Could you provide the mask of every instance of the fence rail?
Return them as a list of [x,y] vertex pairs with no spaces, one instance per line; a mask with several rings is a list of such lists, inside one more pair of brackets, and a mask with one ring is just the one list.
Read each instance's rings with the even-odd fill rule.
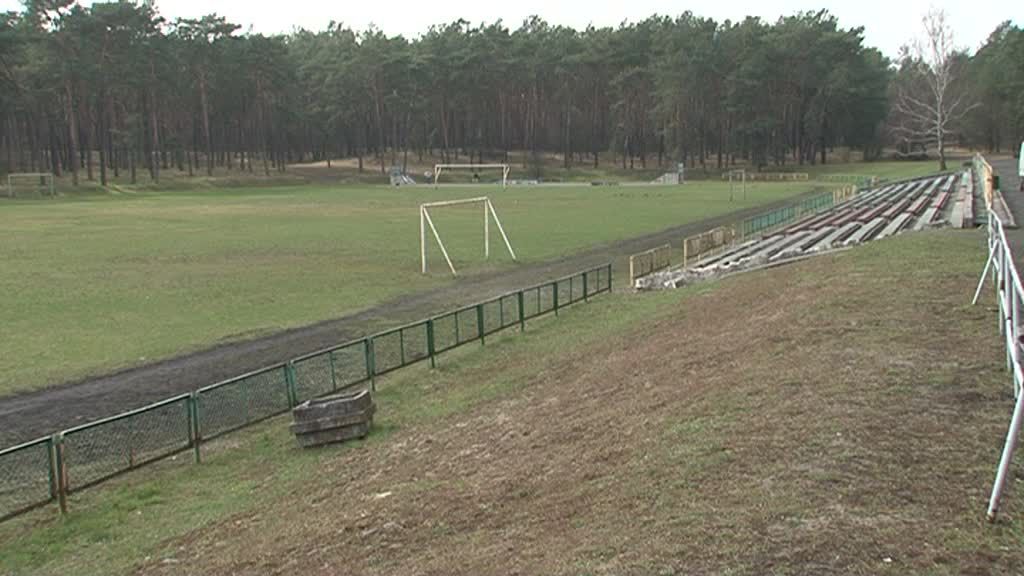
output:
[[[803,181],[808,181],[811,179],[809,173],[799,172],[768,172],[744,171],[744,180],[751,181],[782,182]],[[734,173],[738,171],[731,171],[722,173],[722,180],[730,180],[730,172]]]
[[721,226],[708,231],[685,238],[682,242],[683,258],[682,264],[684,268],[692,261],[699,261],[703,258],[726,248],[735,242],[736,232],[734,226]]
[[671,253],[672,249],[671,244],[666,244],[629,256],[629,270],[630,286],[634,285],[636,279],[646,276],[658,271],[666,269],[671,266]]
[[870,175],[848,174],[820,174],[815,177],[815,180],[823,182],[834,182],[854,184],[865,187],[873,187],[878,180],[877,176]]
[[857,186],[848,186],[819,194],[803,199],[796,203],[748,218],[742,222],[738,229],[739,240],[745,239],[753,235],[762,235],[775,229],[793,222],[808,215],[827,210],[851,198],[857,194],[858,190]]
[[65,513],[67,496],[146,465],[190,451],[195,462],[200,462],[202,443],[284,413],[308,399],[360,385],[375,387],[375,378],[426,360],[436,366],[437,355],[512,327],[525,328],[527,321],[612,290],[612,264],[607,264],[415,322],[321,350],[133,410],[9,448],[0,451],[0,522],[56,501]]

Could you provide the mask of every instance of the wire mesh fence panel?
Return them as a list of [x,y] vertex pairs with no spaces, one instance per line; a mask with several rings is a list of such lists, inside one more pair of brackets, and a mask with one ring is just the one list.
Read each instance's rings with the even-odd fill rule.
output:
[[[607,290],[607,270],[603,267],[592,270],[591,278],[593,287],[592,294],[598,294]],[[589,287],[591,284],[587,283]]]
[[427,326],[426,321],[418,324],[402,327],[403,365],[408,365],[419,361],[429,357]]
[[66,469],[68,490],[72,491],[84,488],[117,474],[179,452],[190,446],[188,396],[181,396],[131,413],[66,431],[63,440],[63,462]]
[[402,330],[399,329],[373,336],[373,344],[375,367],[375,373],[379,375],[400,368],[403,364],[402,353]]
[[53,500],[53,488],[51,472],[51,441],[48,437],[10,448],[0,452],[0,518],[7,518]]
[[286,411],[290,408],[284,366],[277,366],[272,368],[200,390],[198,407],[201,438],[208,439]]
[[523,314],[524,318],[529,319],[537,316],[542,313],[540,306],[540,286],[523,290]]
[[538,287],[538,315],[550,312],[554,310],[554,284],[546,284]]
[[562,307],[571,303],[571,284],[569,279],[564,279],[557,281],[557,285],[559,306]]
[[482,305],[483,311],[483,320],[484,334],[488,335],[500,330],[503,313],[502,299],[498,298],[487,302]]
[[330,393],[336,388],[333,378],[331,353],[327,352],[323,353],[293,361],[295,380],[296,401],[301,402]]
[[439,353],[455,348],[459,345],[457,330],[457,313],[453,312],[434,318],[433,321],[434,341],[435,351]]
[[339,389],[346,388],[368,380],[368,374],[366,358],[366,344],[363,339],[334,350],[330,353],[333,355],[334,379]]
[[456,324],[458,328],[458,343],[461,344],[479,339],[481,335],[480,332],[480,327],[477,314],[478,314],[476,306],[460,310],[456,314]]
[[518,293],[505,295],[500,297],[501,323],[501,327],[505,328],[519,323],[519,300]]

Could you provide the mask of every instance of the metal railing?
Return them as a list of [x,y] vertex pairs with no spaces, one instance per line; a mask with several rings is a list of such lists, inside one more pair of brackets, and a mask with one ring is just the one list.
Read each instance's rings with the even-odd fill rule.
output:
[[191,451],[194,462],[201,462],[201,446],[207,441],[284,413],[308,399],[364,384],[375,390],[377,377],[426,360],[434,367],[440,354],[512,327],[525,328],[527,321],[612,290],[612,266],[607,264],[372,335],[324,349],[136,409],[0,451],[0,522],[54,502],[67,512],[67,496],[143,466]]
[[1024,288],[1014,262],[1001,220],[990,208],[988,212],[988,258],[972,303],[977,303],[985,279],[990,271],[996,290],[999,307],[999,327],[1005,343],[1007,369],[1011,374],[1015,404],[989,501],[987,515],[990,522],[995,520],[1007,481],[1009,470],[1018,439],[1024,405],[1024,395],[1021,390],[1024,379],[1021,362],[1021,310],[1024,305]]
[[636,280],[643,277],[668,268],[671,266],[671,253],[672,249],[671,244],[666,244],[629,256],[629,275],[630,285],[633,286]]
[[685,268],[692,262],[698,262],[712,254],[717,253],[733,245],[736,238],[736,231],[734,226],[721,226],[705,232],[684,238],[682,242],[683,260],[681,265]]

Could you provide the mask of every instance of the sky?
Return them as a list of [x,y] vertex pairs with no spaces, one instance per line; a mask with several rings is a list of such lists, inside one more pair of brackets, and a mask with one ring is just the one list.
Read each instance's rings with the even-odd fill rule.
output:
[[[771,21],[783,15],[826,8],[837,17],[842,27],[864,27],[866,43],[895,58],[901,46],[920,34],[921,16],[932,7],[945,10],[955,26],[955,38],[959,47],[975,51],[1000,22],[1011,19],[1018,26],[1024,24],[1024,10],[1013,8],[1018,0],[929,1],[909,0],[847,0],[841,3],[800,0],[719,0],[697,3],[661,0],[518,0],[514,2],[495,2],[484,0],[444,0],[440,2],[392,0],[381,4],[373,2],[342,2],[335,0],[290,0],[283,2],[252,0],[156,0],[157,9],[165,18],[194,17],[215,12],[248,30],[266,34],[290,31],[295,28],[320,30],[333,20],[362,31],[371,24],[390,35],[419,36],[430,26],[462,18],[474,24],[502,19],[510,28],[517,27],[526,17],[536,14],[551,23],[583,28],[590,24],[597,26],[614,26],[624,21],[636,21],[656,13],[674,16],[689,8],[697,15],[722,20],[738,20],[750,14]],[[21,9],[19,0],[0,0],[0,11]]]

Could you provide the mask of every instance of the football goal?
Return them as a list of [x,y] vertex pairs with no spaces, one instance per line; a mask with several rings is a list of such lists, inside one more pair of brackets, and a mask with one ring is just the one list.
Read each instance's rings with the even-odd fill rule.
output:
[[485,259],[489,258],[490,252],[490,221],[493,220],[512,259],[516,261],[516,256],[504,229],[488,196],[468,199],[436,202],[421,204],[420,209],[420,232],[421,272],[426,275],[428,266],[427,251],[428,238],[427,233],[428,227],[437,244],[453,276],[457,276],[457,271],[445,246],[440,234],[431,217],[431,211],[454,206],[477,204],[481,207],[483,231],[483,250]]
[[730,189],[730,202],[732,202],[737,194],[737,192],[742,192],[743,200],[747,200],[748,175],[745,169],[735,169],[728,172],[729,185]]
[[53,174],[49,173],[12,173],[7,175],[7,194],[12,198],[18,195],[55,195],[55,191]]
[[483,170],[493,170],[497,169],[501,170],[501,183],[503,188],[507,187],[508,183],[508,177],[511,167],[507,164],[495,163],[497,164],[436,164],[434,168],[434,187],[438,185],[441,174],[445,171],[462,170],[472,170],[477,179],[479,176],[479,172]]

